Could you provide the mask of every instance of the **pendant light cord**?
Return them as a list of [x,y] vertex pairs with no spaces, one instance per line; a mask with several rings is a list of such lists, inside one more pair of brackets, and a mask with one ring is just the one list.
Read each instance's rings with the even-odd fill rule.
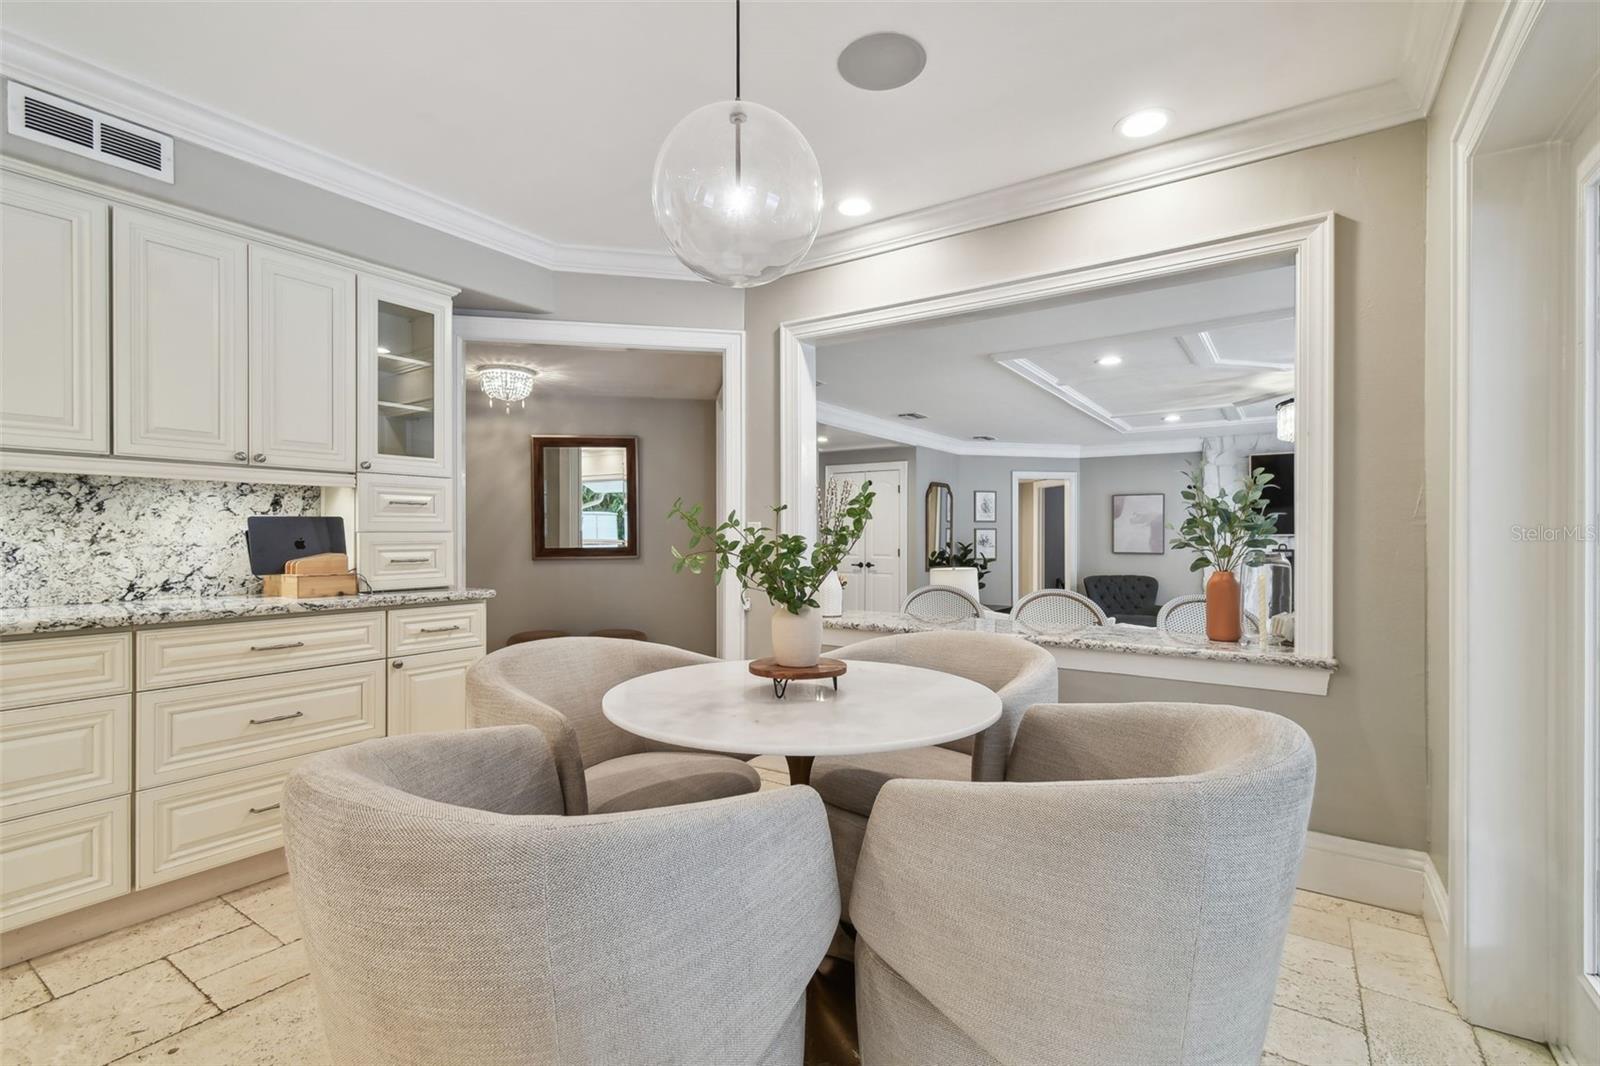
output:
[[741,0],[735,0],[736,58],[735,87],[735,100],[741,99],[742,47]]

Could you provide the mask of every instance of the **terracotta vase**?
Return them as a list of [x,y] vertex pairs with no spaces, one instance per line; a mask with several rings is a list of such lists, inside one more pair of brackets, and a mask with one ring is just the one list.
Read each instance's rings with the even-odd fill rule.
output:
[[1220,642],[1238,642],[1241,638],[1241,591],[1237,576],[1231,571],[1214,571],[1206,583],[1206,632],[1208,640]]

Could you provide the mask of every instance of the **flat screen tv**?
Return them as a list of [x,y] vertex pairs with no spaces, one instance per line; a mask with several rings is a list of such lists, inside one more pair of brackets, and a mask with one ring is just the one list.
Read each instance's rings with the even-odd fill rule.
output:
[[1273,477],[1264,490],[1267,513],[1279,515],[1275,530],[1280,534],[1291,535],[1295,533],[1295,496],[1294,453],[1289,452],[1251,455],[1250,460],[1251,470],[1263,469]]

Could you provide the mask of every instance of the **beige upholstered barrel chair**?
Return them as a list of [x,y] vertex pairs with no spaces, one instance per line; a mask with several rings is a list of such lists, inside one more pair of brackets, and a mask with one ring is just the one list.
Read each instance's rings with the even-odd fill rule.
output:
[[471,726],[532,725],[544,732],[554,754],[568,814],[602,813],[673,805],[755,792],[761,787],[760,774],[745,761],[728,755],[688,751],[641,738],[612,725],[604,716],[601,704],[604,693],[614,685],[642,674],[713,661],[710,657],[665,645],[594,637],[568,637],[514,645],[494,652],[474,664],[467,677],[468,719]]
[[932,669],[968,678],[998,693],[1002,701],[1001,719],[976,736],[937,746],[864,755],[819,757],[814,763],[810,783],[826,801],[841,889],[846,908],[857,853],[879,789],[888,781],[903,777],[951,780],[1002,780],[1016,728],[1028,706],[1059,699],[1057,666],[1051,653],[1016,636],[960,631],[935,631],[881,637],[855,644],[836,653],[839,659],[888,662]]
[[1012,610],[1012,618],[1016,622],[1033,629],[1049,631],[1062,631],[1109,624],[1109,619],[1099,605],[1084,595],[1066,589],[1046,589],[1031,593],[1021,598]]
[[838,905],[822,803],[810,789],[796,788],[654,810],[566,817],[553,753],[537,728],[504,727],[378,739],[312,757],[290,777],[284,795],[284,828],[291,877],[332,1060],[338,1063],[500,1066],[532,1064],[802,1063],[806,988],[837,923]]
[[1315,775],[1315,755],[1306,733],[1287,719],[1234,706],[1144,703],[1035,706],[1024,717],[1003,784],[900,780],[885,785],[871,815],[853,889],[858,1020],[863,1064],[936,1063],[947,1066],[1011,1063],[1255,1063],[1261,1055],[1303,847]]

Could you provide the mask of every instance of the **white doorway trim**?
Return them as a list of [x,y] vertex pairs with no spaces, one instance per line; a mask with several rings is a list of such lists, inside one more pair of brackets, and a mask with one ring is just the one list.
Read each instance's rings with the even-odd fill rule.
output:
[[1334,214],[1324,214],[1190,245],[1152,248],[1149,254],[861,311],[782,323],[779,328],[780,499],[786,506],[782,529],[810,536],[814,533],[817,462],[815,446],[817,401],[813,364],[815,343],[869,330],[1003,307],[1278,254],[1294,254],[1296,265],[1296,410],[1300,440],[1296,446],[1297,520],[1308,532],[1296,557],[1295,602],[1304,606],[1297,616],[1298,650],[1308,656],[1333,657],[1334,432]]
[[1065,530],[1064,566],[1067,590],[1076,590],[1079,567],[1079,509],[1077,488],[1078,474],[1072,471],[1025,471],[1012,470],[1011,475],[1011,600],[1013,608],[1020,598],[1020,539],[1019,504],[1020,486],[1023,481],[1063,481],[1066,488],[1067,524]]
[[[605,323],[558,321],[456,314],[453,321],[457,360],[464,395],[465,344],[469,342],[543,344],[575,348],[638,349],[642,352],[716,352],[721,354],[722,383],[717,424],[717,498],[714,512],[720,516],[735,510],[744,515],[746,430],[746,377],[744,332],[736,331]],[[737,582],[729,580],[719,583],[716,599],[717,655],[723,659],[745,658],[745,613]],[[458,492],[458,529],[466,530],[464,515],[466,491]],[[458,419],[458,425],[464,427],[465,417]]]
[[909,549],[910,502],[912,495],[909,484],[909,463],[903,460],[891,461],[833,464],[825,464],[823,475],[824,482],[834,474],[856,473],[884,469],[895,469],[899,472],[901,490],[902,516],[898,548],[900,553],[900,587],[897,605],[903,602],[909,591],[909,572],[911,560]]

